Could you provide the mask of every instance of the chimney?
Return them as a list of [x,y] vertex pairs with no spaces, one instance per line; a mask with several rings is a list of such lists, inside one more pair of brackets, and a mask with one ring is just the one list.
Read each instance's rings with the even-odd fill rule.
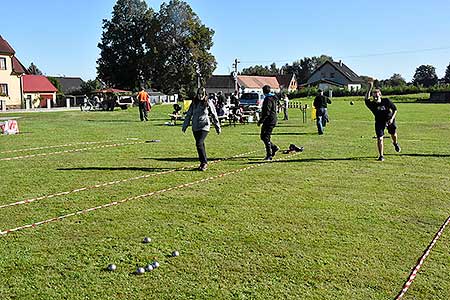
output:
[[342,60],[339,60],[339,64],[341,68],[343,65]]

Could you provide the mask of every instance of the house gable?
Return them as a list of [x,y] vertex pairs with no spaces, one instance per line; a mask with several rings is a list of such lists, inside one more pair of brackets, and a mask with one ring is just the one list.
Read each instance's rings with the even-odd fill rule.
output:
[[336,62],[326,61],[313,72],[307,82],[307,86],[308,85],[318,82],[322,80],[326,80],[334,82],[339,85],[346,86],[354,84],[360,84],[362,81],[360,77],[354,72],[344,64],[341,62]]

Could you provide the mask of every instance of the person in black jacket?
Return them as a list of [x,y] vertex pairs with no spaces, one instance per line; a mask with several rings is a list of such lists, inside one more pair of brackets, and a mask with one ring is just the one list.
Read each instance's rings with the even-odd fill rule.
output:
[[367,107],[371,110],[375,117],[375,130],[377,138],[377,144],[379,155],[378,161],[384,161],[384,142],[383,144],[384,130],[387,128],[389,134],[391,135],[394,148],[396,152],[400,152],[401,149],[398,143],[397,128],[395,120],[397,113],[397,107],[393,104],[391,100],[387,98],[383,98],[380,89],[375,89],[372,94],[374,101],[370,101],[370,95],[372,91],[373,87],[373,82],[369,82],[369,87],[365,97],[365,103]]
[[265,145],[266,151],[266,156],[264,160],[271,161],[273,157],[280,148],[271,142],[271,135],[273,130],[277,123],[277,97],[271,93],[271,88],[266,84],[263,88],[263,92],[265,96],[262,107],[262,111],[261,116],[258,122],[258,126],[262,125],[261,130],[261,134],[260,136]]
[[327,104],[331,104],[331,100],[327,97],[323,95],[323,91],[319,89],[319,93],[315,98],[313,104],[316,110],[316,121],[319,135],[322,135],[327,122],[328,122],[328,117]]

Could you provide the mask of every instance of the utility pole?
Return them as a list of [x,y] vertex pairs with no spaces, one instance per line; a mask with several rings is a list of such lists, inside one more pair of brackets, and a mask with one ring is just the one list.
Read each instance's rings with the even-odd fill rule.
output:
[[236,58],[234,61],[233,66],[234,70],[233,74],[235,85],[235,91],[238,91],[238,64],[241,62]]

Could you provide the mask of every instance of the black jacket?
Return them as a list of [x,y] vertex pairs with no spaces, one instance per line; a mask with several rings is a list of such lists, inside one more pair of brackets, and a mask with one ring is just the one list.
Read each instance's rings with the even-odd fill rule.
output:
[[277,123],[277,102],[278,100],[276,96],[272,94],[270,94],[265,97],[262,107],[262,111],[260,119],[258,123],[261,124],[275,126]]

